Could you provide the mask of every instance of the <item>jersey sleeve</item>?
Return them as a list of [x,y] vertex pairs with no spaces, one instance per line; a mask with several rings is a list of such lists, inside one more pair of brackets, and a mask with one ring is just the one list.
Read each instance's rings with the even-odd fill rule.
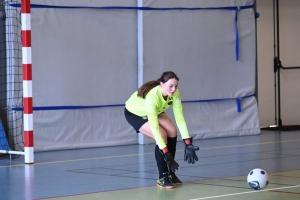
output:
[[162,149],[166,147],[166,145],[162,137],[159,129],[158,114],[159,100],[155,95],[148,94],[145,99],[146,112],[147,114],[149,124],[153,135],[156,142],[160,149]]
[[174,99],[173,106],[172,106],[175,119],[176,123],[177,126],[180,132],[182,139],[185,139],[190,138],[190,137],[184,116],[182,106],[182,104],[180,94],[178,91],[178,95],[176,99]]

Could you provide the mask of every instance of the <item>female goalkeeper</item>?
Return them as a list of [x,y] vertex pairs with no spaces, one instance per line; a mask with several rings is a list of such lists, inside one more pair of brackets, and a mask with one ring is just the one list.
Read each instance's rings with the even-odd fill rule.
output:
[[179,167],[178,163],[174,160],[176,151],[177,137],[177,129],[173,123],[164,111],[172,105],[174,115],[177,126],[180,132],[185,145],[184,160],[194,164],[196,159],[198,162],[198,158],[195,152],[200,147],[193,146],[185,121],[182,109],[182,105],[178,88],[177,90],[179,79],[174,72],[168,71],[163,73],[159,80],[147,82],[136,91],[131,96],[126,102],[125,107],[125,116],[127,121],[136,131],[155,139],[156,143],[155,152],[155,156],[159,173],[159,177],[157,181],[157,186],[167,188],[173,188],[178,184],[183,184],[174,173]]

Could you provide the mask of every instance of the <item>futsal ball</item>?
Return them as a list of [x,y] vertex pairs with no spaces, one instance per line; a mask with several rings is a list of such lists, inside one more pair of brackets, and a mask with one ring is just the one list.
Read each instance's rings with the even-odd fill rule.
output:
[[247,181],[249,185],[252,189],[259,190],[265,188],[268,184],[268,175],[266,171],[262,169],[258,168],[251,170],[248,175],[247,180]]

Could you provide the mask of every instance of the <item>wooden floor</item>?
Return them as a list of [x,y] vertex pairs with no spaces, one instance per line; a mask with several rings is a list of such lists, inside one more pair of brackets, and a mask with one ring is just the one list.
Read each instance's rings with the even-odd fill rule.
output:
[[[176,175],[183,181],[183,185],[176,188],[167,190],[156,187],[157,169],[154,154],[154,145],[135,145],[88,149],[35,153],[35,164],[24,165],[24,157],[15,158],[10,161],[9,157],[0,157],[0,200],[23,200],[43,199],[66,200],[88,200],[101,199],[118,200],[122,199],[131,200],[141,199],[146,200],[184,200],[217,199],[223,200],[228,199],[235,200],[262,199],[279,200],[300,199],[300,131],[278,131],[262,130],[261,135],[198,140],[193,143],[201,148],[198,154],[199,160],[194,166],[183,161],[183,144],[178,141],[176,159],[180,166]],[[256,191],[250,188],[247,183],[247,175],[253,168],[261,168],[267,171],[269,175],[269,185],[263,190]]]

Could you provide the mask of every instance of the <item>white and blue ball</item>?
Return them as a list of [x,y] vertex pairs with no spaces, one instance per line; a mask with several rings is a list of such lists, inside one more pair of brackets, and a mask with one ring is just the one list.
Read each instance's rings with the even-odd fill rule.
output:
[[247,180],[247,181],[249,185],[252,189],[259,190],[265,188],[268,184],[268,175],[266,171],[262,169],[258,168],[251,170],[248,175]]

